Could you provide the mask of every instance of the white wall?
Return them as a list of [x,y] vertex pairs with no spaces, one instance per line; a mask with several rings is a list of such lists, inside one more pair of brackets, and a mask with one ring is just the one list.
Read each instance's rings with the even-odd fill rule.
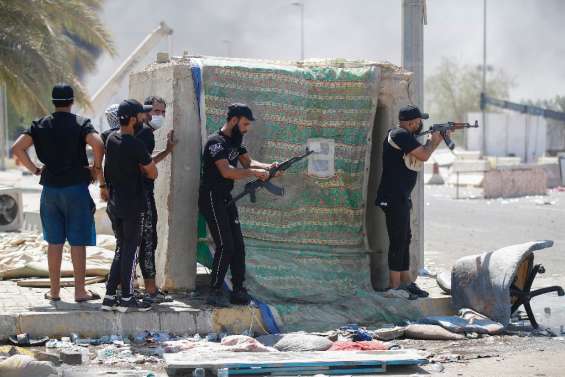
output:
[[[546,120],[541,117],[518,113],[510,112],[502,112],[498,113],[486,113],[486,151],[483,155],[502,157],[505,156],[514,155],[521,158],[522,162],[532,163],[545,154],[546,150],[547,134],[547,127]],[[468,150],[480,150],[482,153],[482,138],[485,131],[485,126],[482,123],[478,129],[470,129],[466,130],[466,146]],[[470,123],[481,119],[481,113],[468,113],[467,118]]]

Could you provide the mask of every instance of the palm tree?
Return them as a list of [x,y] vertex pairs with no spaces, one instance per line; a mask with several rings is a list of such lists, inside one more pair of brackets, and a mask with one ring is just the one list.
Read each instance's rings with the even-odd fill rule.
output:
[[50,111],[50,90],[55,82],[67,82],[75,88],[76,103],[85,106],[89,105],[88,97],[76,72],[76,65],[80,66],[82,72],[87,72],[94,69],[98,50],[115,55],[112,39],[97,15],[104,0],[0,0],[0,84],[5,83],[10,103],[14,110],[26,118],[30,115],[37,116]]

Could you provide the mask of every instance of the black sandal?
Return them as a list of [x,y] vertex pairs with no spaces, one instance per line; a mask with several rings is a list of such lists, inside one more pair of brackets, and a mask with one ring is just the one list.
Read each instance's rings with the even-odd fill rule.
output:
[[55,302],[59,301],[62,299],[59,297],[52,297],[50,293],[51,292],[48,292],[44,294],[44,298],[47,300]]
[[90,297],[81,298],[79,299],[75,299],[76,304],[77,303],[81,303],[91,301],[100,300],[101,298],[102,297],[98,294],[90,290],[86,291],[90,294]]

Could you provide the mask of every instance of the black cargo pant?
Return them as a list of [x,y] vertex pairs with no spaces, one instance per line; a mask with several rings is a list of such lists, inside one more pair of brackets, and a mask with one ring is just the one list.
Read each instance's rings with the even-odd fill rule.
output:
[[146,189],[145,196],[145,208],[142,217],[141,242],[139,256],[139,264],[141,269],[142,275],[144,279],[155,279],[156,274],[155,259],[155,254],[158,240],[157,235],[157,210],[154,195],[154,191],[151,189]]
[[232,196],[228,195],[221,195],[216,192],[205,190],[200,190],[199,201],[199,209],[206,221],[215,243],[216,249],[213,262],[211,280],[211,287],[217,289],[221,288],[229,267],[230,268],[234,290],[242,288],[245,278],[245,249],[237,209],[235,205],[227,205]]
[[108,215],[111,221],[113,230],[116,238],[116,250],[106,286],[106,295],[115,296],[119,283],[121,286],[121,293],[123,298],[132,297],[134,290],[134,281],[135,271],[141,238],[141,211],[126,215],[122,214],[116,209],[109,206],[107,210]]
[[410,245],[412,236],[410,222],[410,213],[412,206],[411,200],[408,198],[403,198],[377,199],[377,205],[385,212],[387,231],[389,238],[389,244],[388,261],[389,269],[396,272],[409,271],[410,267]]

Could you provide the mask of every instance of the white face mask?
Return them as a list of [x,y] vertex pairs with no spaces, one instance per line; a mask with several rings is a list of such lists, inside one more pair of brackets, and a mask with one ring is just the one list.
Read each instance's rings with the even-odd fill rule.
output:
[[149,123],[150,126],[155,130],[156,130],[160,129],[163,125],[165,120],[163,116],[159,115],[154,115],[153,114],[152,119]]

